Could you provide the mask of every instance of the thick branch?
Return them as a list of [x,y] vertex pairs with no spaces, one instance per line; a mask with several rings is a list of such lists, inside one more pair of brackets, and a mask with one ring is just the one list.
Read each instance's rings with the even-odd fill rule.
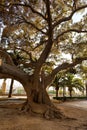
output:
[[72,63],[64,63],[54,69],[50,75],[46,77],[45,82],[45,86],[48,86],[52,81],[57,73],[63,70],[65,70],[69,68],[72,68],[78,64],[82,63],[82,61],[87,60],[87,57],[83,57],[85,58],[78,58]]
[[52,23],[52,21],[50,9],[50,1],[48,0],[46,2],[47,15],[48,19],[47,18],[48,26],[48,42],[46,46],[45,47],[45,48],[42,53],[39,59],[38,58],[37,66],[35,70],[36,75],[38,73],[39,73],[41,68],[43,64],[47,58],[49,54],[52,47],[53,41],[52,42],[53,36]]
[[0,73],[0,79],[12,78],[14,77],[7,74],[4,74]]
[[84,6],[79,7],[73,11],[72,10],[71,14],[67,17],[62,18],[53,24],[53,28],[55,28],[55,27],[63,22],[71,20],[72,16],[77,12],[80,10],[85,9],[83,8],[87,8],[87,5],[82,5]]
[[[0,67],[0,74],[8,76],[8,78],[12,78],[12,76],[14,80],[15,79],[22,83],[26,83],[27,78],[28,80],[28,75],[26,74],[15,66],[10,65],[8,64],[2,63],[2,65]],[[26,79],[26,80],[25,81],[25,79]]]

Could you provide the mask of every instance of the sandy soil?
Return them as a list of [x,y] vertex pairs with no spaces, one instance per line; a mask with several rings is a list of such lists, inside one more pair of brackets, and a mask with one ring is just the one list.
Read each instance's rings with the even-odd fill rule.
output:
[[59,103],[61,104],[55,103],[56,106],[61,109],[62,112],[67,116],[71,118],[72,119],[66,119],[58,120],[60,119],[48,120],[44,119],[40,117],[38,117],[30,116],[27,112],[24,116],[24,113],[19,113],[21,112],[17,109],[11,108],[13,109],[9,108],[1,108],[0,106],[0,130],[87,130],[87,110],[86,110],[87,108],[83,109],[66,103]]

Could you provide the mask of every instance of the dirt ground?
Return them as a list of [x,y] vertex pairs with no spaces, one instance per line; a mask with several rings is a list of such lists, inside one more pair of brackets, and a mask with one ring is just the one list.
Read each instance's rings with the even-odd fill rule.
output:
[[11,108],[4,108],[0,107],[0,130],[87,130],[87,108],[83,109],[66,103],[55,103],[56,106],[61,109],[61,110],[66,116],[72,118],[70,119],[66,119],[58,120],[60,119],[48,120],[44,119],[40,117],[38,117],[30,116],[27,112],[26,114],[22,113],[17,109]]

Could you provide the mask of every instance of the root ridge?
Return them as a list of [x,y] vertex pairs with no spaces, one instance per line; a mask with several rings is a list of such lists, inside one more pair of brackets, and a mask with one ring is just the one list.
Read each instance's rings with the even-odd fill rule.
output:
[[60,111],[61,110],[57,108],[53,105],[54,106],[49,106],[45,104],[35,104],[37,103],[29,104],[30,103],[27,104],[26,102],[22,108],[22,111],[31,113],[32,114],[40,115],[47,119],[48,120],[57,118],[58,119],[64,119],[65,117],[65,115]]

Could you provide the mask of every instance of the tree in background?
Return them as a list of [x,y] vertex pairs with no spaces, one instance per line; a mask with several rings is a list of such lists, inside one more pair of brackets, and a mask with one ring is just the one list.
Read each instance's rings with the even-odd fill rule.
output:
[[[83,44],[86,48],[87,36],[86,38],[87,29],[86,31],[87,26],[86,21],[87,21],[87,17],[85,14],[82,18],[78,23],[73,23],[73,15],[79,13],[83,13],[87,7],[87,2],[81,0],[77,1],[73,0],[54,0],[56,1],[50,0],[16,0],[18,1],[10,0],[0,0],[0,18],[2,27],[4,23],[3,33],[1,39],[1,44],[0,55],[3,60],[2,64],[0,66],[0,78],[11,78],[21,82],[25,90],[27,96],[27,100],[21,109],[25,109],[27,111],[32,112],[43,115],[46,119],[53,118],[61,118],[62,114],[54,106],[50,100],[48,95],[46,91],[47,86],[49,86],[53,80],[56,74],[61,71],[70,68],[72,68],[83,61],[87,59],[87,54],[85,50],[83,55],[83,53],[79,54],[75,50],[77,50],[78,46]],[[60,57],[67,50],[68,54],[73,54],[73,59],[67,60]],[[78,37],[83,37],[84,41],[78,40]],[[83,45],[81,49],[84,49]],[[75,54],[74,56],[74,52],[76,52]]]
[[72,93],[74,90],[74,88],[82,92],[83,92],[84,88],[84,85],[81,79],[79,78],[74,78],[76,77],[72,74],[68,73],[65,78],[65,84],[68,88],[70,96],[71,97],[72,97]]
[[2,85],[1,89],[2,87],[2,94],[5,94],[6,90],[6,79],[4,79]]
[[[53,87],[54,85],[56,92],[56,97],[58,97],[58,93],[60,88],[64,89],[63,90],[63,97],[67,96],[66,95],[66,88],[68,88],[69,94],[71,98],[72,96],[72,92],[75,91],[74,89],[81,91],[83,94],[84,88],[84,83],[81,78],[77,77],[76,79],[75,74],[71,73],[71,70],[70,70],[67,72],[58,73],[55,78],[52,84]],[[74,68],[73,70],[72,68],[72,73],[74,71],[75,72]]]
[[56,75],[53,81],[52,86],[55,87],[56,93],[56,99],[58,96],[58,94],[60,86],[59,82],[60,76],[61,75]]
[[85,89],[84,87],[86,98],[87,96],[87,62],[85,60],[79,67],[79,71],[78,72],[79,74],[83,79],[85,85]]

